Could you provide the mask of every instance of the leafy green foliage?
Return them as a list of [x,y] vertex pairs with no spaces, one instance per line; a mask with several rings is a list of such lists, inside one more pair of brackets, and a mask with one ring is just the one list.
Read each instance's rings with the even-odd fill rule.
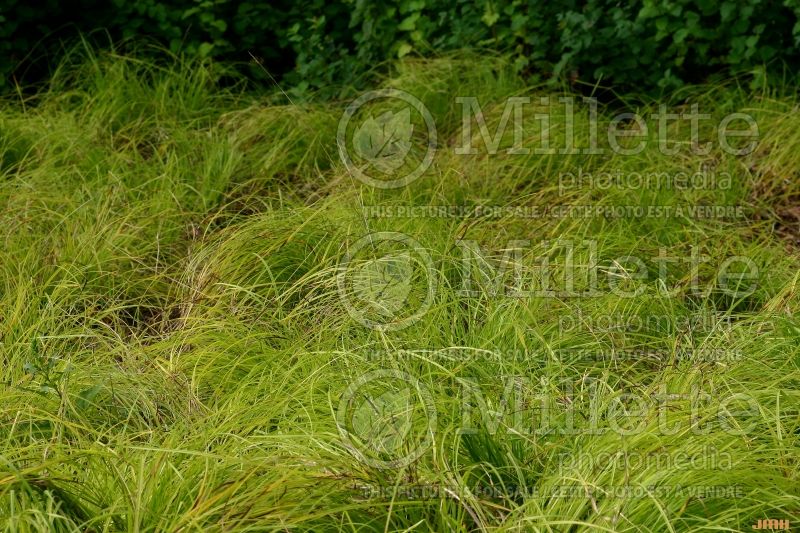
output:
[[798,65],[800,36],[800,0],[638,0],[631,2],[557,0],[395,0],[391,2],[356,0],[323,0],[277,1],[181,0],[167,3],[156,0],[99,2],[83,0],[72,10],[52,1],[38,10],[19,0],[2,0],[0,12],[0,72],[4,79],[56,58],[58,40],[102,27],[113,40],[149,37],[172,51],[248,64],[249,75],[269,81],[279,76],[299,91],[357,85],[376,68],[409,54],[426,55],[464,48],[487,48],[511,54],[518,72],[604,84],[640,90],[674,88],[686,82],[702,81],[711,71],[744,70],[760,75],[762,64],[773,62]]

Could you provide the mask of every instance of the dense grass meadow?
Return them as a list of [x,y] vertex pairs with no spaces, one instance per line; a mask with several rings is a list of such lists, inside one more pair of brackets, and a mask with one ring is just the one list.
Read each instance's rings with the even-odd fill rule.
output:
[[[363,182],[342,159],[336,137],[349,101],[320,102],[256,96],[224,77],[219,66],[174,60],[160,66],[132,57],[96,53],[65,63],[42,89],[5,98],[0,111],[0,518],[4,531],[750,531],[762,519],[800,521],[800,116],[793,92],[732,82],[685,88],[661,101],[619,100],[598,107],[600,145],[607,146],[604,127],[619,110],[647,115],[651,129],[639,153],[532,153],[542,143],[542,128],[507,129],[494,155],[483,149],[474,120],[475,153],[463,154],[461,95],[477,97],[490,133],[502,122],[508,97],[531,97],[530,122],[543,98],[575,97],[575,122],[554,111],[546,127],[552,147],[586,146],[595,134],[581,94],[528,85],[495,57],[405,61],[380,87],[405,91],[421,101],[436,124],[435,144],[415,118],[406,149],[417,161],[430,148],[431,166],[404,187],[384,188]],[[667,131],[674,154],[661,153],[650,116],[663,104],[680,114],[691,102],[710,117],[699,130],[709,150],[696,150],[687,124],[669,123]],[[741,156],[722,149],[711,126],[730,113],[747,113],[758,126],[757,146]],[[697,186],[601,181],[604,172],[655,173],[680,171],[713,177]],[[532,216],[534,208],[603,207],[591,216]],[[392,104],[374,100],[359,111],[365,116],[391,116]],[[531,153],[507,153],[519,140]],[[733,206],[710,215],[696,207]],[[659,209],[637,214],[625,206]],[[404,171],[389,160],[388,173]]]

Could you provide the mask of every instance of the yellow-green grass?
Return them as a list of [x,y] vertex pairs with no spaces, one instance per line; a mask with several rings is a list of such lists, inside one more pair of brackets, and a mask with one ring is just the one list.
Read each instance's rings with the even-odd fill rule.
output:
[[[295,103],[219,86],[220,67],[173,60],[158,66],[130,57],[93,53],[76,63],[66,63],[36,96],[8,98],[0,110],[0,356],[0,522],[7,531],[654,531],[747,531],[758,519],[800,519],[800,330],[794,204],[800,196],[800,124],[796,96],[724,86],[691,88],[664,101],[675,109],[693,101],[717,120],[734,111],[750,113],[760,129],[758,148],[747,156],[732,156],[715,145],[707,156],[694,154],[686,125],[668,132],[683,147],[676,157],[662,154],[653,140],[641,154],[456,154],[463,117],[455,96],[477,96],[493,133],[509,96],[566,96],[526,85],[494,59],[456,58],[407,63],[382,84],[419,97],[437,122],[438,144],[432,166],[412,184],[388,191],[355,180],[339,157],[335,133],[347,102]],[[403,329],[365,327],[337,283],[353,243],[374,232],[401,232],[423,247],[438,282],[428,311]],[[603,267],[599,273],[642,288],[635,297],[622,297],[602,281],[594,297],[511,295],[473,271],[472,293],[464,294],[464,251],[458,240],[474,240],[497,272],[511,240],[529,240],[518,256],[523,281],[541,282],[540,253],[553,251],[553,277],[563,280],[563,240],[595,242],[600,259],[689,255],[694,248],[706,258],[695,275],[686,262],[669,263],[665,281],[675,292],[666,295],[656,279],[634,280],[626,268]],[[337,425],[343,398],[369,372],[389,369],[427,393],[437,421],[420,455],[410,464],[387,468],[354,452]],[[378,217],[373,206],[454,206],[743,206],[745,216],[723,219],[686,216],[557,218],[516,216]],[[697,189],[563,186],[563,173],[578,170],[644,172],[708,169],[731,174],[730,186]],[[719,265],[732,256],[748,258],[759,270],[755,290],[734,297],[720,288]],[[670,393],[677,398],[626,421],[619,407],[625,394],[646,400]],[[639,431],[587,431],[589,402],[600,410],[600,427],[642,422]],[[583,146],[591,133],[585,106],[578,97],[574,133]],[[510,409],[507,383],[522,382],[521,432]],[[648,117],[659,102],[614,104]],[[554,117],[550,142],[563,141],[566,124]],[[573,261],[586,266],[590,252],[578,243]],[[700,464],[677,464],[678,458],[714,456]],[[720,359],[685,357],[686,353],[728,353]],[[543,406],[548,406],[551,431],[541,431]],[[465,432],[464,405],[477,405]],[[614,112],[601,106],[600,123],[605,125]],[[415,146],[424,146],[423,129],[415,128]],[[586,357],[581,354],[635,354],[629,357]],[[481,391],[468,399],[468,382]],[[663,431],[661,413],[675,431]]]

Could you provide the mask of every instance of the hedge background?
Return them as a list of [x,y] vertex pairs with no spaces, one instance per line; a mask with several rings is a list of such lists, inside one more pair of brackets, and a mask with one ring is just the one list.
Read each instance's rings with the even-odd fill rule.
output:
[[175,52],[237,62],[251,79],[268,79],[253,57],[277,79],[298,91],[364,85],[371,74],[389,65],[392,60],[411,54],[426,56],[462,48],[492,49],[510,55],[517,70],[533,76],[614,85],[615,89],[654,92],[704,80],[710,74],[746,71],[761,76],[764,65],[779,72],[795,72],[800,64],[800,0],[637,0],[617,2],[608,0],[392,0],[304,0],[242,1],[214,0],[70,1],[43,0],[35,7],[25,0],[0,0],[0,76],[8,89],[16,82],[28,83],[45,77],[68,45],[79,36],[101,28],[105,32],[91,34],[93,40],[102,44],[146,37]]

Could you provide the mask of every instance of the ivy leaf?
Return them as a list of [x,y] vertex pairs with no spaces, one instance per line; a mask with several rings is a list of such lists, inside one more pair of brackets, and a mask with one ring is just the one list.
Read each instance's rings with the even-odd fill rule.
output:
[[380,171],[388,174],[401,166],[411,147],[410,141],[414,127],[410,119],[410,109],[405,109],[396,113],[387,110],[376,119],[371,115],[355,132],[353,139],[355,151],[359,156],[368,161]]
[[684,42],[686,38],[689,34],[689,30],[686,28],[681,28],[674,33],[673,39],[676,44],[680,44]]
[[99,383],[93,386],[82,391],[78,394],[78,398],[76,402],[77,407],[81,410],[86,410],[92,403],[97,394],[102,390],[102,386]]
[[411,31],[415,29],[416,25],[416,21],[419,19],[420,15],[418,12],[414,12],[403,20],[398,26],[398,30],[403,31]]
[[498,13],[490,10],[487,3],[487,9],[484,14],[481,18],[481,20],[487,27],[492,27],[496,24],[500,17]]
[[[413,51],[413,47],[409,44],[405,42],[401,42],[398,48],[397,54],[398,58],[402,58],[407,55]],[[412,34],[412,39],[413,37],[413,32]]]
[[199,45],[198,50],[198,54],[202,57],[209,57],[214,49],[214,44],[208,42],[204,42]]

